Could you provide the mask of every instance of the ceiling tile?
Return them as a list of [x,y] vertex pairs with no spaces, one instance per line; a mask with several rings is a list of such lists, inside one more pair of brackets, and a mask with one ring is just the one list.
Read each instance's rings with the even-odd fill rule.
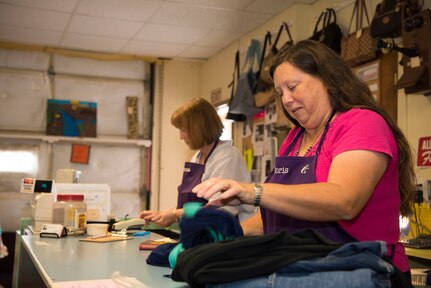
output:
[[241,32],[242,33],[246,33],[250,32],[258,27],[262,25],[266,22],[271,18],[271,14],[265,14],[250,12],[244,12],[236,11],[234,17],[219,25],[217,28],[218,29]]
[[197,6],[208,7],[215,7],[229,9],[242,9],[254,1],[252,0],[233,0],[235,1],[229,0],[172,0],[168,2],[174,2],[188,4]]
[[217,48],[211,47],[193,46],[191,46],[188,48],[183,52],[178,55],[178,57],[191,58],[202,59],[206,59],[218,52],[221,49]]
[[14,25],[23,27],[44,29],[56,31],[61,31],[65,28],[70,17],[70,15],[65,13],[49,11],[37,9],[33,9],[24,7],[12,6],[5,4],[0,4],[0,24]]
[[0,40],[18,43],[57,47],[106,53],[127,53],[155,57],[179,57],[200,58],[211,57],[221,49],[240,39],[295,3],[313,3],[320,0],[157,0],[0,0]]
[[165,1],[157,0],[81,0],[78,5],[77,9],[77,13],[85,15],[106,17],[110,18],[121,19],[132,21],[145,21],[157,12],[157,10],[163,5]]
[[162,57],[170,58],[175,57],[185,50],[187,47],[187,45],[177,44],[164,43],[132,40],[125,47],[122,51],[123,53],[143,55],[149,56]]
[[61,47],[66,48],[72,48],[80,50],[99,51],[112,53],[116,53],[120,51],[122,47],[127,43],[127,39],[112,38],[92,36],[79,34],[70,33],[66,33],[61,43]]
[[153,16],[150,20],[151,23],[167,24],[172,25],[196,27],[205,28],[211,28],[215,27],[233,17],[234,17],[235,13],[233,11],[220,9],[198,7],[194,6],[184,5],[180,5],[176,3],[167,3],[161,8],[157,14]]
[[71,32],[90,35],[97,35],[102,36],[124,38],[128,38],[133,37],[141,27],[143,25],[141,23],[128,21],[111,19],[107,18],[85,16],[79,15],[73,16],[69,25],[68,31]]
[[209,47],[213,47],[222,48],[227,46],[233,42],[234,41],[240,38],[242,34],[238,32],[219,30],[213,30],[204,37],[195,43],[197,45]]
[[32,0],[1,0],[2,3],[7,3],[12,4],[17,6],[37,8],[42,9],[54,11],[65,12],[72,12],[74,9],[78,0],[36,0],[38,1]]
[[62,33],[56,31],[52,31],[33,29],[29,28],[17,27],[5,25],[0,25],[0,39],[3,41],[8,41],[18,43],[31,44],[35,45],[50,46],[57,46],[61,38]]
[[[296,2],[300,2],[299,1],[291,0],[254,0],[250,5],[245,8],[245,10],[249,11],[267,13],[276,13],[284,10]],[[316,0],[311,0],[314,1]]]
[[196,28],[182,27],[170,25],[156,24],[146,24],[135,36],[136,39],[143,40],[159,42],[175,43],[182,44],[192,44],[205,36],[210,30],[206,28]]

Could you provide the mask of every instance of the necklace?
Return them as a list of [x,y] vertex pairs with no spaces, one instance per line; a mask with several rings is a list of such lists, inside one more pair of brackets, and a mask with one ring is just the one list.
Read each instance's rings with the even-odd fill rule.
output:
[[[310,152],[314,145],[321,135],[325,129],[329,124],[329,123],[335,114],[335,111],[331,111],[329,117],[328,116],[324,117],[327,119],[324,123],[323,127],[315,137],[313,140],[311,145],[307,148],[305,154],[302,156],[305,156]],[[298,156],[299,154],[300,149],[303,143],[306,136],[307,136],[307,132],[305,131],[304,130],[304,134],[302,137],[301,142],[298,148],[294,154],[294,156]]]
[[[324,130],[323,128],[317,135],[310,146],[307,149],[304,155],[304,156],[308,154],[311,150],[318,139]],[[298,156],[299,155],[300,147],[301,147],[304,140],[307,134],[304,131],[304,136],[302,137],[301,142],[298,148],[294,154],[294,156]]]

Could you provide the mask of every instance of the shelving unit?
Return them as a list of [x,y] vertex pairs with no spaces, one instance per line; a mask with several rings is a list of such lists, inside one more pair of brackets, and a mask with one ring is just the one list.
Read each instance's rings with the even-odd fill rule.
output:
[[49,143],[66,142],[76,142],[88,144],[106,144],[129,145],[133,145],[147,147],[145,148],[151,147],[151,140],[143,139],[127,139],[123,137],[117,136],[102,136],[94,138],[90,137],[75,137],[53,136],[47,135],[34,133],[30,133],[26,134],[22,133],[4,132],[0,131],[0,139],[10,139],[37,140]]

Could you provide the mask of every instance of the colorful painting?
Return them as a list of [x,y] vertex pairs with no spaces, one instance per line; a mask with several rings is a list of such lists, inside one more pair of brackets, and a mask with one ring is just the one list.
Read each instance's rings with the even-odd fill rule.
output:
[[93,102],[78,101],[70,100],[48,99],[47,116],[47,124],[46,135],[54,135],[76,137],[97,137],[97,103]]

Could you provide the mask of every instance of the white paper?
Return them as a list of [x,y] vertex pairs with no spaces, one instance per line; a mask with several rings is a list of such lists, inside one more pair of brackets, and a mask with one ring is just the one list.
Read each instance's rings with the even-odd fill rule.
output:
[[125,287],[116,283],[111,279],[103,279],[101,280],[94,280],[74,281],[58,282],[54,284],[53,288],[123,288]]

